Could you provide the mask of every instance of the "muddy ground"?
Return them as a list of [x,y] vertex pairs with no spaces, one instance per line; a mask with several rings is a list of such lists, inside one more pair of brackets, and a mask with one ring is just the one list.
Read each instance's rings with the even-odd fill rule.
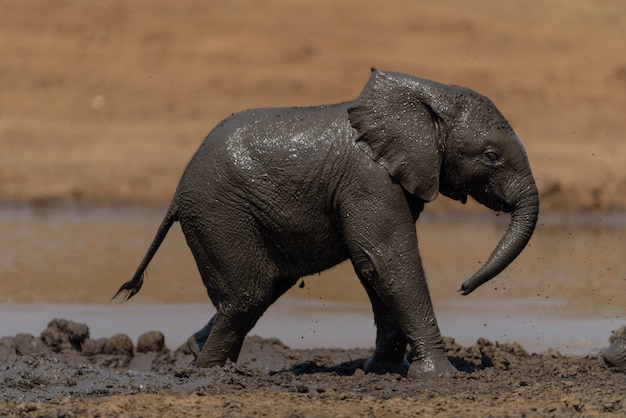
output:
[[157,331],[140,336],[136,346],[125,335],[115,335],[108,339],[90,340],[87,325],[55,318],[38,337],[25,334],[0,339],[1,376],[0,381],[0,414],[30,417],[115,416],[303,416],[461,416],[590,416],[626,413],[626,373],[609,370],[600,355],[566,356],[553,349],[540,354],[529,353],[516,343],[498,344],[481,338],[472,347],[462,347],[449,338],[445,341],[448,358],[460,371],[453,377],[427,381],[411,380],[399,374],[373,375],[362,372],[364,360],[372,351],[368,349],[339,350],[330,348],[299,350],[291,349],[276,339],[248,337],[238,363],[204,370],[188,367],[193,358],[185,344],[171,352]]
[[[289,1],[285,0],[214,2],[148,0],[83,2],[0,1],[0,203],[42,206],[63,204],[165,206],[184,168],[205,134],[222,118],[247,107],[328,104],[356,97],[369,76],[369,66],[402,71],[475,89],[491,98],[509,120],[526,147],[540,191],[543,213],[587,212],[598,213],[626,211],[626,141],[626,59],[623,53],[626,36],[626,6],[621,1],[559,0],[545,3],[442,0],[435,2]],[[482,340],[466,349],[448,342],[449,355],[461,371],[454,378],[415,382],[396,375],[364,375],[360,366],[371,350],[292,350],[273,340],[248,339],[239,365],[201,371],[186,367],[192,356],[174,348],[168,354],[136,353],[130,362],[125,354],[84,354],[85,346],[58,348],[38,336],[18,335],[0,339],[0,415],[19,416],[408,416],[412,415],[485,416],[588,416],[625,413],[626,374],[608,370],[600,356],[563,356],[554,351],[531,355],[515,344],[499,345]],[[452,210],[460,205],[441,198],[431,206],[436,210]],[[112,278],[111,289],[118,287],[118,278]]]

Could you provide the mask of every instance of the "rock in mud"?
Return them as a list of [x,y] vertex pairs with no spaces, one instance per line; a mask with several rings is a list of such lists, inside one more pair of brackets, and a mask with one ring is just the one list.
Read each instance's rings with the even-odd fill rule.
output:
[[83,342],[89,337],[89,330],[86,324],[81,324],[67,320],[54,318],[48,325],[46,330],[42,331],[41,336],[42,341],[55,353],[62,353],[68,351],[81,351]]
[[49,348],[44,344],[42,340],[34,337],[32,334],[21,333],[13,337],[3,337],[0,343],[0,357],[8,360],[14,356],[21,356],[35,354],[46,354],[50,352]]
[[50,351],[41,339],[36,338],[30,334],[21,333],[16,335],[14,339],[15,345],[15,354],[22,356],[26,355],[46,353]]
[[607,350],[603,354],[604,361],[610,368],[621,372],[626,373],[626,326],[622,326],[614,333],[612,335],[609,340],[611,344]]
[[165,338],[163,333],[158,331],[150,331],[139,336],[137,344],[137,352],[142,353],[147,353],[151,352],[160,353],[166,353],[168,350],[165,344]]
[[82,351],[83,356],[94,356],[103,353],[105,347],[109,339],[105,338],[93,339],[89,338],[84,341]]
[[129,357],[133,357],[133,349],[134,349],[132,340],[127,335],[119,333],[114,335],[107,340],[103,348],[102,353],[109,355],[124,355]]
[[91,339],[86,340],[83,349],[82,355],[86,357],[91,364],[98,367],[107,368],[127,368],[134,357],[134,348],[132,340],[125,334],[116,334],[109,338],[103,338],[95,340]]
[[0,338],[0,363],[6,363],[16,355],[14,338],[7,336]]
[[513,342],[504,344],[494,343],[484,338],[479,338],[474,346],[464,347],[456,343],[453,338],[444,337],[444,348],[448,354],[448,358],[459,371],[470,372],[487,368],[495,368],[499,370],[507,370],[521,358],[528,357],[528,353],[517,343]]

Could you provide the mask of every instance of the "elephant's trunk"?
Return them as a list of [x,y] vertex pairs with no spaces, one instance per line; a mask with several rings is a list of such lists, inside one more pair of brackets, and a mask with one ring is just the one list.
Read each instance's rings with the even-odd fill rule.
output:
[[525,247],[530,239],[534,230],[538,218],[539,206],[539,202],[537,189],[534,180],[530,179],[520,196],[514,204],[508,228],[488,260],[483,265],[472,277],[463,283],[460,290],[463,295],[467,295],[481,285],[493,278],[507,267],[521,252]]

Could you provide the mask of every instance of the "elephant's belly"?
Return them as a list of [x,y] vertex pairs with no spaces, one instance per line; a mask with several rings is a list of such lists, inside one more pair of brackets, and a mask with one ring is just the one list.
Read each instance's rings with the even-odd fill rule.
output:
[[299,277],[317,273],[332,267],[347,259],[349,255],[340,232],[328,226],[318,225],[310,229],[303,230],[292,230],[288,232],[276,232],[269,235],[266,241],[269,247],[273,247],[275,256],[274,260],[282,274],[291,277]]

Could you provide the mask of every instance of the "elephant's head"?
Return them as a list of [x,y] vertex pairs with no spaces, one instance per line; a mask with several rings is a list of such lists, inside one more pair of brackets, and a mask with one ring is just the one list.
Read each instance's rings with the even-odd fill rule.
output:
[[534,231],[538,215],[539,202],[537,190],[523,146],[508,123],[490,100],[474,91],[461,87],[447,85],[400,73],[383,72],[373,69],[371,77],[361,94],[349,110],[350,123],[358,132],[357,143],[369,156],[379,163],[409,192],[427,201],[433,201],[439,193],[464,203],[469,195],[491,209],[511,213],[508,229],[483,267],[462,285],[461,292],[467,294],[494,277],[510,264],[525,247]]

